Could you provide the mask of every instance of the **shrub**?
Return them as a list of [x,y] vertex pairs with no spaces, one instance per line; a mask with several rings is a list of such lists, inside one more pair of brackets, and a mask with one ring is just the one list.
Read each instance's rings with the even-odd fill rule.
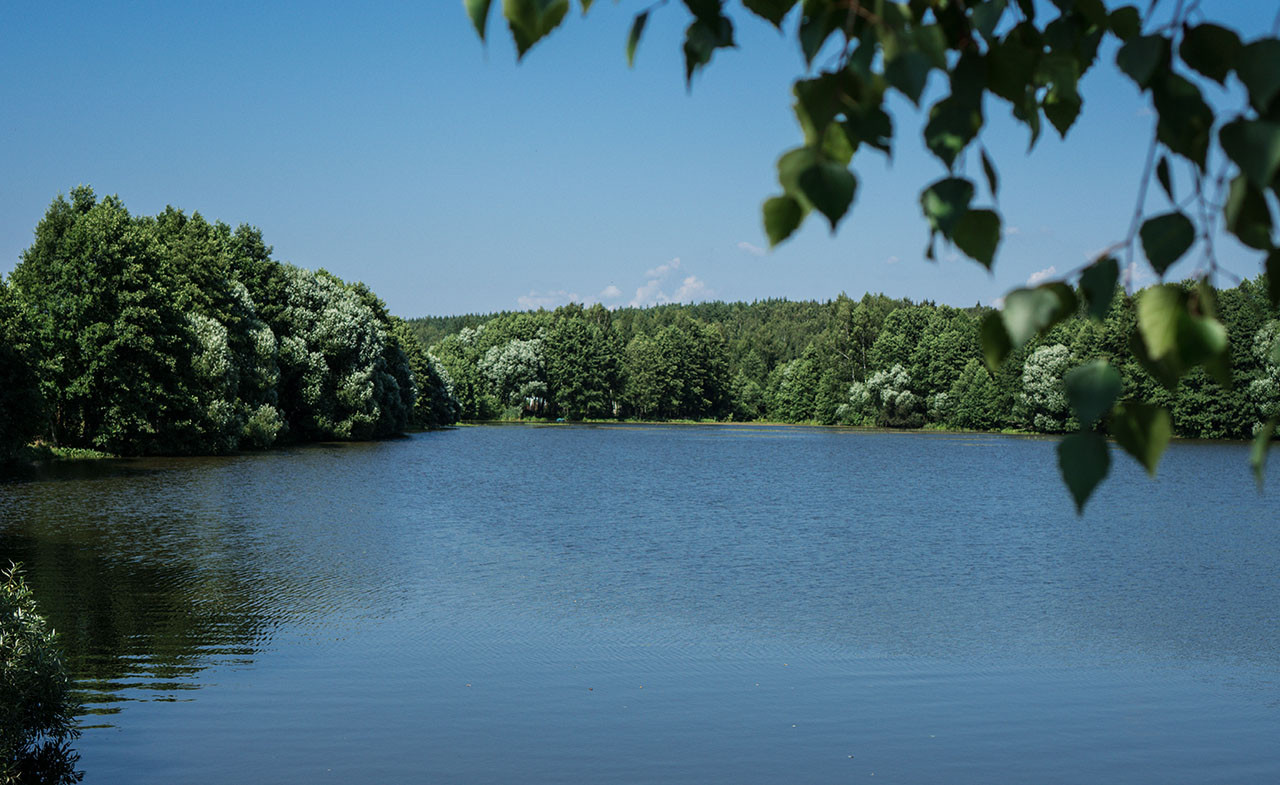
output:
[[33,596],[15,564],[0,573],[0,783],[78,783],[82,775],[73,769],[78,757],[70,748],[70,741],[79,735],[74,716],[79,707],[71,696],[71,683],[56,645],[55,635],[37,611]]

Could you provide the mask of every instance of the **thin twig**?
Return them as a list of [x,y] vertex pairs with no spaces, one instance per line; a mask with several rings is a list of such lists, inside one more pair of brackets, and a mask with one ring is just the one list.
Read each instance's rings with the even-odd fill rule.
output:
[[1126,249],[1126,264],[1133,264],[1133,246],[1145,212],[1145,201],[1148,188],[1153,172],[1155,157],[1158,145],[1158,140],[1154,129],[1141,180],[1133,217],[1126,237],[1123,243]]

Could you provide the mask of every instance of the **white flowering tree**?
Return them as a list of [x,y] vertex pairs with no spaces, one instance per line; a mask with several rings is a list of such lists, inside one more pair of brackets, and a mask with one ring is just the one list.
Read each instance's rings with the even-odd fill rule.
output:
[[1059,433],[1066,431],[1071,412],[1063,379],[1071,364],[1071,356],[1067,347],[1061,344],[1037,347],[1027,359],[1022,374],[1023,390],[1019,399],[1020,408],[1024,416],[1038,432]]

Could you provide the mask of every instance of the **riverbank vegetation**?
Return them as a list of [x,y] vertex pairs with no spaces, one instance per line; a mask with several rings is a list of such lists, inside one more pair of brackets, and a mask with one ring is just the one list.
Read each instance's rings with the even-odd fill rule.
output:
[[772,300],[607,310],[600,306],[409,320],[409,326],[420,336],[437,338],[432,350],[451,377],[465,419],[537,417],[576,419],[626,418],[651,420],[706,419],[1065,433],[1078,429],[1063,379],[1070,370],[1100,358],[1123,370],[1122,399],[1145,401],[1169,408],[1174,434],[1198,438],[1250,438],[1261,424],[1280,410],[1280,313],[1269,301],[1263,276],[1216,293],[1218,314],[1229,333],[1233,381],[1224,387],[1201,367],[1188,372],[1173,391],[1162,384],[1131,351],[1139,297],[1119,293],[1102,319],[1091,318],[1084,309],[1011,354],[994,374],[984,364],[979,331],[990,307],[959,308],[867,294],[857,301],[844,295],[827,302]]
[[260,231],[247,225],[233,228],[169,206],[157,216],[132,216],[117,197],[100,198],[83,186],[55,200],[35,230],[35,239],[0,290],[0,458],[11,457],[36,438],[55,446],[122,454],[212,454],[267,447],[289,441],[372,438],[457,421],[449,380],[399,319],[364,284],[349,284],[324,270],[312,271],[273,259]]
[[77,757],[70,747],[70,741],[79,735],[74,716],[79,708],[72,696],[72,684],[56,644],[56,636],[39,613],[32,595],[17,566],[10,564],[0,572],[0,783],[47,783],[51,785],[78,782],[82,776],[74,769]]

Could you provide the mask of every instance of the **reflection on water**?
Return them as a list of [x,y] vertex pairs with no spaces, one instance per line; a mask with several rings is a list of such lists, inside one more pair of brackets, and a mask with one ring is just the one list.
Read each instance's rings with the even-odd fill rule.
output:
[[1174,445],[1153,485],[1125,458],[1080,519],[1056,476],[1052,441],[968,435],[873,433],[798,427],[557,426],[464,428],[380,444],[332,445],[235,458],[102,461],[27,469],[0,482],[0,557],[22,561],[42,607],[59,630],[90,710],[81,744],[89,782],[412,780],[491,782],[735,782],[830,781],[895,774],[901,782],[1280,780],[1271,742],[1280,734],[1279,526],[1273,509],[1280,462],[1272,462],[1268,496],[1254,491],[1241,445]]

